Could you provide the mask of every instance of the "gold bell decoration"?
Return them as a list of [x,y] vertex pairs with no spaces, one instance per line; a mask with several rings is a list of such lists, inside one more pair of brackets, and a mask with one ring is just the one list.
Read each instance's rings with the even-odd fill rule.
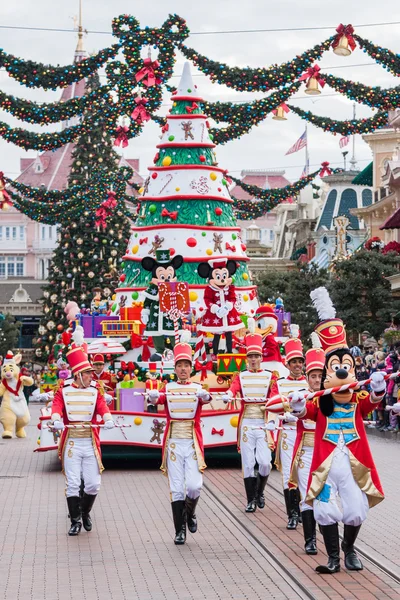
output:
[[314,65],[309,67],[305,73],[299,78],[299,81],[306,81],[307,83],[305,93],[309,95],[319,95],[321,92],[318,86],[324,87],[325,81],[321,75],[320,71],[320,67],[318,65]]
[[333,51],[336,54],[340,56],[349,56],[356,47],[356,43],[353,36],[354,32],[354,28],[351,24],[347,25],[340,24],[336,29],[337,33],[332,43]]
[[305,93],[309,95],[317,95],[321,94],[321,92],[319,88],[318,81],[315,77],[310,77],[307,83]]
[[274,115],[272,118],[274,120],[283,121],[287,120],[286,114],[289,110],[287,106],[285,104],[281,104],[277,109],[273,111]]

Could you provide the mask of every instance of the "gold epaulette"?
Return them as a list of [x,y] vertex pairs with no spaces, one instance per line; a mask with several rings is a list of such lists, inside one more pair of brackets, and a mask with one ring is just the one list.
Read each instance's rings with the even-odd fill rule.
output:
[[369,396],[369,392],[368,392],[365,390],[361,390],[356,393],[356,399],[357,403],[366,398]]
[[312,403],[319,408],[319,403],[320,397],[315,397],[312,399]]
[[272,378],[275,378],[277,380],[279,379],[280,375],[278,371],[276,370],[272,372]]
[[100,391],[101,395],[104,395],[105,391],[105,389],[104,382],[102,380],[98,380],[96,383],[96,386],[99,391]]

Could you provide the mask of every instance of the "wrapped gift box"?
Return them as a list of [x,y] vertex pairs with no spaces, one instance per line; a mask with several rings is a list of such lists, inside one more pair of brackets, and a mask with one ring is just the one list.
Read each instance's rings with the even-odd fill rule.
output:
[[[123,411],[134,412],[144,412],[144,397],[145,389],[141,381],[142,387],[121,387],[117,388],[117,410]],[[130,381],[125,383],[131,383]],[[120,386],[121,384],[125,382],[121,382]]]
[[91,315],[79,315],[80,324],[83,328],[85,338],[94,338],[102,336],[102,322],[109,321],[118,321],[120,317],[116,316],[98,315],[97,316]]

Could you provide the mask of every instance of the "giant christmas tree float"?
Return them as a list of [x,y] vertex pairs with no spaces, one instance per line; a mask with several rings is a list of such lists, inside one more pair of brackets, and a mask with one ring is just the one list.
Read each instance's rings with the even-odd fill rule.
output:
[[229,193],[229,179],[225,170],[219,167],[214,149],[215,145],[209,132],[210,124],[202,109],[203,102],[193,81],[189,63],[185,63],[180,83],[177,90],[172,96],[173,105],[162,128],[161,142],[157,145],[157,153],[142,191],[138,217],[134,226],[124,260],[124,270],[117,293],[116,310],[122,296],[124,305],[128,307],[143,300],[143,291],[149,285],[152,275],[140,267],[140,261],[147,256],[156,257],[156,250],[170,250],[170,256],[182,255],[185,261],[177,273],[178,280],[188,282],[190,291],[190,306],[197,321],[205,312],[204,297],[207,281],[199,275],[198,268],[201,263],[217,259],[230,259],[236,261],[238,267],[234,276],[237,299],[236,307],[241,314],[252,315],[258,306],[255,287],[251,282],[247,266],[246,245],[242,242],[233,211],[233,202]]

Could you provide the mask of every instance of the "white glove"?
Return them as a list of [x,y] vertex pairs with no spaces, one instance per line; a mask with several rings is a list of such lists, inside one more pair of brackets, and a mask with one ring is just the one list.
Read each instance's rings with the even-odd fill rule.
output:
[[275,431],[276,427],[276,425],[275,421],[272,420],[266,424],[265,429],[265,430],[270,431]]
[[390,412],[392,410],[393,406],[388,404],[388,405],[385,406],[385,410],[386,412]]
[[150,309],[142,309],[141,314],[141,320],[144,325],[147,325],[148,321],[149,321]]
[[196,393],[196,396],[199,400],[206,401],[208,400],[210,395],[209,394],[206,390],[202,389]]
[[159,398],[160,394],[158,390],[150,390],[147,394],[147,398],[149,403],[155,404]]
[[233,303],[229,301],[227,301],[225,305],[227,308],[229,312],[233,309]]
[[400,402],[398,402],[392,406],[391,409],[394,412],[392,413],[399,414],[400,412]]
[[210,310],[212,314],[216,314],[220,307],[216,304],[212,304],[210,308]]
[[386,388],[386,383],[384,378],[384,374],[381,372],[375,372],[371,374],[371,380],[370,385],[373,392],[378,393],[382,393]]
[[232,397],[227,393],[222,395],[221,399],[224,403],[228,403],[232,401]]
[[62,431],[64,428],[64,423],[58,420],[55,420],[52,425],[52,429],[56,430],[57,431]]
[[104,396],[105,400],[107,405],[110,405],[113,400],[113,396],[107,393],[105,393]]
[[[298,420],[298,418],[294,415],[289,412],[288,412],[284,414],[285,418],[286,419],[284,419],[286,423],[296,423]],[[301,411],[296,411],[299,412]]]
[[290,402],[291,408],[292,408],[294,412],[302,412],[302,411],[305,407],[306,402],[305,397],[305,393],[301,391],[295,391],[291,393],[290,393],[288,398]]
[[115,424],[113,420],[111,419],[110,419],[106,421],[104,425],[104,429],[110,429],[114,428]]
[[219,308],[216,313],[217,317],[218,317],[221,319],[225,317],[229,312],[229,310],[226,305]]

